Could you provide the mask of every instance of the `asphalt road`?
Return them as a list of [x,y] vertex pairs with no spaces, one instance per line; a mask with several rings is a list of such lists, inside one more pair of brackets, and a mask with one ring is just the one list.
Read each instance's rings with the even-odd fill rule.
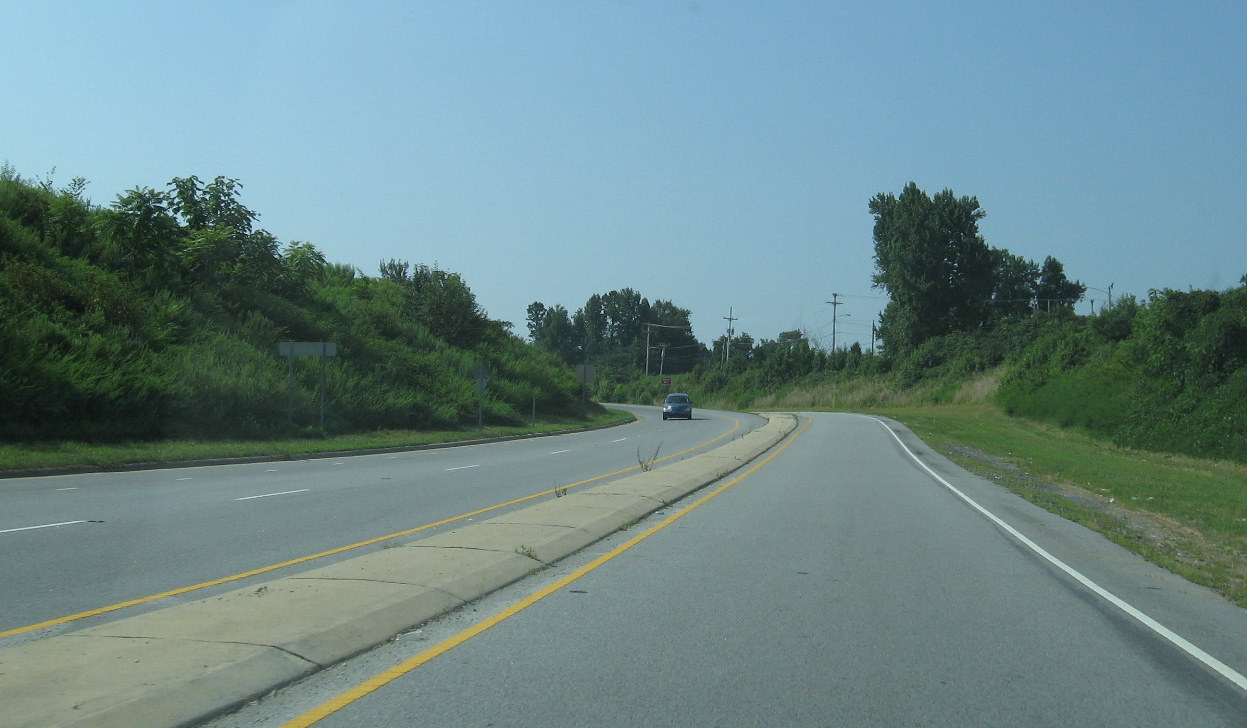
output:
[[[1247,726],[1247,613],[1075,526],[956,468],[897,426],[860,416],[819,414],[771,459],[690,511],[682,501],[575,557],[380,648],[213,723],[212,728],[311,725],[319,728],[361,726]],[[524,600],[545,587],[551,593],[530,605]],[[509,609],[515,614],[493,623],[492,616]]]
[[[635,407],[638,423],[589,432],[461,447],[351,457],[0,480],[0,633],[208,582],[460,517],[459,526],[476,512],[559,487],[566,487],[638,466],[638,456],[679,459],[764,423],[755,416],[696,410],[694,421],[663,421],[656,407]],[[131,608],[127,614],[205,595],[200,590]],[[81,620],[8,638],[29,639],[87,624]],[[288,568],[309,568],[325,563],[323,559]],[[363,552],[357,549],[326,558],[343,558]],[[110,619],[124,614],[117,610],[93,619]],[[218,588],[237,588],[241,583],[232,582]],[[273,579],[273,571],[255,578]],[[381,542],[364,548],[385,548]]]

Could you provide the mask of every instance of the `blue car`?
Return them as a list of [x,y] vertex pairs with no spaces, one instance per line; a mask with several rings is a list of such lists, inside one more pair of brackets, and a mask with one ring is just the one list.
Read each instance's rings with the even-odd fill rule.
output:
[[688,395],[683,393],[672,393],[667,395],[664,401],[662,409],[662,416],[664,420],[671,418],[682,418],[691,420],[693,416],[691,401]]

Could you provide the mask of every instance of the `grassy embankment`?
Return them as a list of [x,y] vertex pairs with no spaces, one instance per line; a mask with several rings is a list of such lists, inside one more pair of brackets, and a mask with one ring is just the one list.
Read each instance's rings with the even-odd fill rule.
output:
[[0,443],[0,471],[19,471],[37,469],[115,469],[132,465],[249,457],[268,457],[284,459],[327,453],[383,448],[414,447],[488,438],[554,433],[586,427],[599,426],[630,420],[633,415],[619,410],[607,410],[586,420],[552,419],[525,426],[486,426],[483,430],[381,431],[318,438],[254,441],[186,441],[140,442],[117,445],[103,445],[75,442],[63,442],[17,445]]
[[906,424],[930,445],[969,471],[995,481],[1046,509],[1099,532],[1115,542],[1193,582],[1211,587],[1241,606],[1247,607],[1247,465],[1116,447],[1077,430],[1060,428],[1008,416],[990,400],[1000,377],[998,371],[968,381],[951,393],[946,386],[897,391],[880,382],[862,379],[847,383],[834,383],[753,402],[757,409],[854,411],[883,414]]

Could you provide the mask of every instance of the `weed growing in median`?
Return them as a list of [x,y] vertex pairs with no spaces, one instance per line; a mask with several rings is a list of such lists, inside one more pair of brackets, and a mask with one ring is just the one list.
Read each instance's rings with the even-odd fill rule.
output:
[[652,470],[657,459],[661,448],[661,443],[659,443],[651,457],[645,458],[638,447],[637,452],[637,459],[642,471],[647,472]]

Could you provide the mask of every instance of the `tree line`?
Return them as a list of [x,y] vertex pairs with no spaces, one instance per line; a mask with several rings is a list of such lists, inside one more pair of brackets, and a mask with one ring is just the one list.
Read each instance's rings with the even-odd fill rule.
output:
[[489,319],[459,274],[394,259],[380,262],[380,276],[368,277],[351,265],[330,263],[313,243],[282,241],[256,224],[260,216],[241,202],[241,183],[222,176],[206,182],[194,176],[173,179],[163,190],[136,186],[105,206],[91,204],[81,177],[58,190],[48,181],[25,180],[6,164],[0,170],[0,352],[0,437],[15,440],[263,437],[309,431],[317,424],[320,368],[301,360],[290,370],[277,353],[278,341],[335,341],[339,355],[326,365],[328,429],[335,432],[390,428],[453,428],[475,422],[477,394],[472,376],[474,361],[487,359],[492,371],[483,411],[488,422],[520,423],[535,406],[545,414],[574,417],[580,410],[579,393],[570,371],[555,357],[511,334],[509,323]]
[[690,321],[690,310],[676,306],[671,300],[656,300],[652,303],[631,287],[593,295],[572,314],[561,303],[548,306],[541,302],[534,302],[527,307],[527,322],[531,340],[569,364],[591,364],[603,367],[617,378],[627,378],[648,372],[673,374],[688,372],[707,355],[707,348],[695,338]]
[[[994,398],[1011,414],[1082,429],[1123,446],[1245,461],[1247,450],[1247,274],[1237,287],[1223,291],[1154,289],[1143,302],[1127,295],[1089,315],[1076,315],[1074,307],[1087,287],[1068,278],[1061,263],[1049,255],[1041,265],[985,243],[976,226],[984,214],[974,197],[958,197],[949,189],[931,197],[911,183],[898,196],[881,192],[868,203],[875,220],[875,284],[890,294],[878,327],[883,346],[878,352],[853,347],[829,352],[813,346],[801,331],[782,332],[775,341],[746,342],[728,359],[708,357],[675,383],[698,399],[745,410],[762,397],[773,401],[789,392],[868,379],[881,390],[914,390],[933,401],[952,396],[967,379],[998,368],[1003,379]],[[615,399],[652,400],[661,392],[652,381],[613,384],[601,395]]]
[[1039,311],[1072,311],[1075,303],[1082,299],[1087,286],[1066,277],[1063,264],[1049,255],[1041,265],[1003,249],[990,247],[979,232],[978,223],[986,214],[975,197],[956,196],[949,188],[931,196],[910,181],[899,195],[881,192],[869,201],[869,210],[875,220],[873,229],[875,269],[873,285],[886,291],[890,299],[880,317],[878,333],[885,351],[900,356],[936,336],[989,329],[1002,321]]

